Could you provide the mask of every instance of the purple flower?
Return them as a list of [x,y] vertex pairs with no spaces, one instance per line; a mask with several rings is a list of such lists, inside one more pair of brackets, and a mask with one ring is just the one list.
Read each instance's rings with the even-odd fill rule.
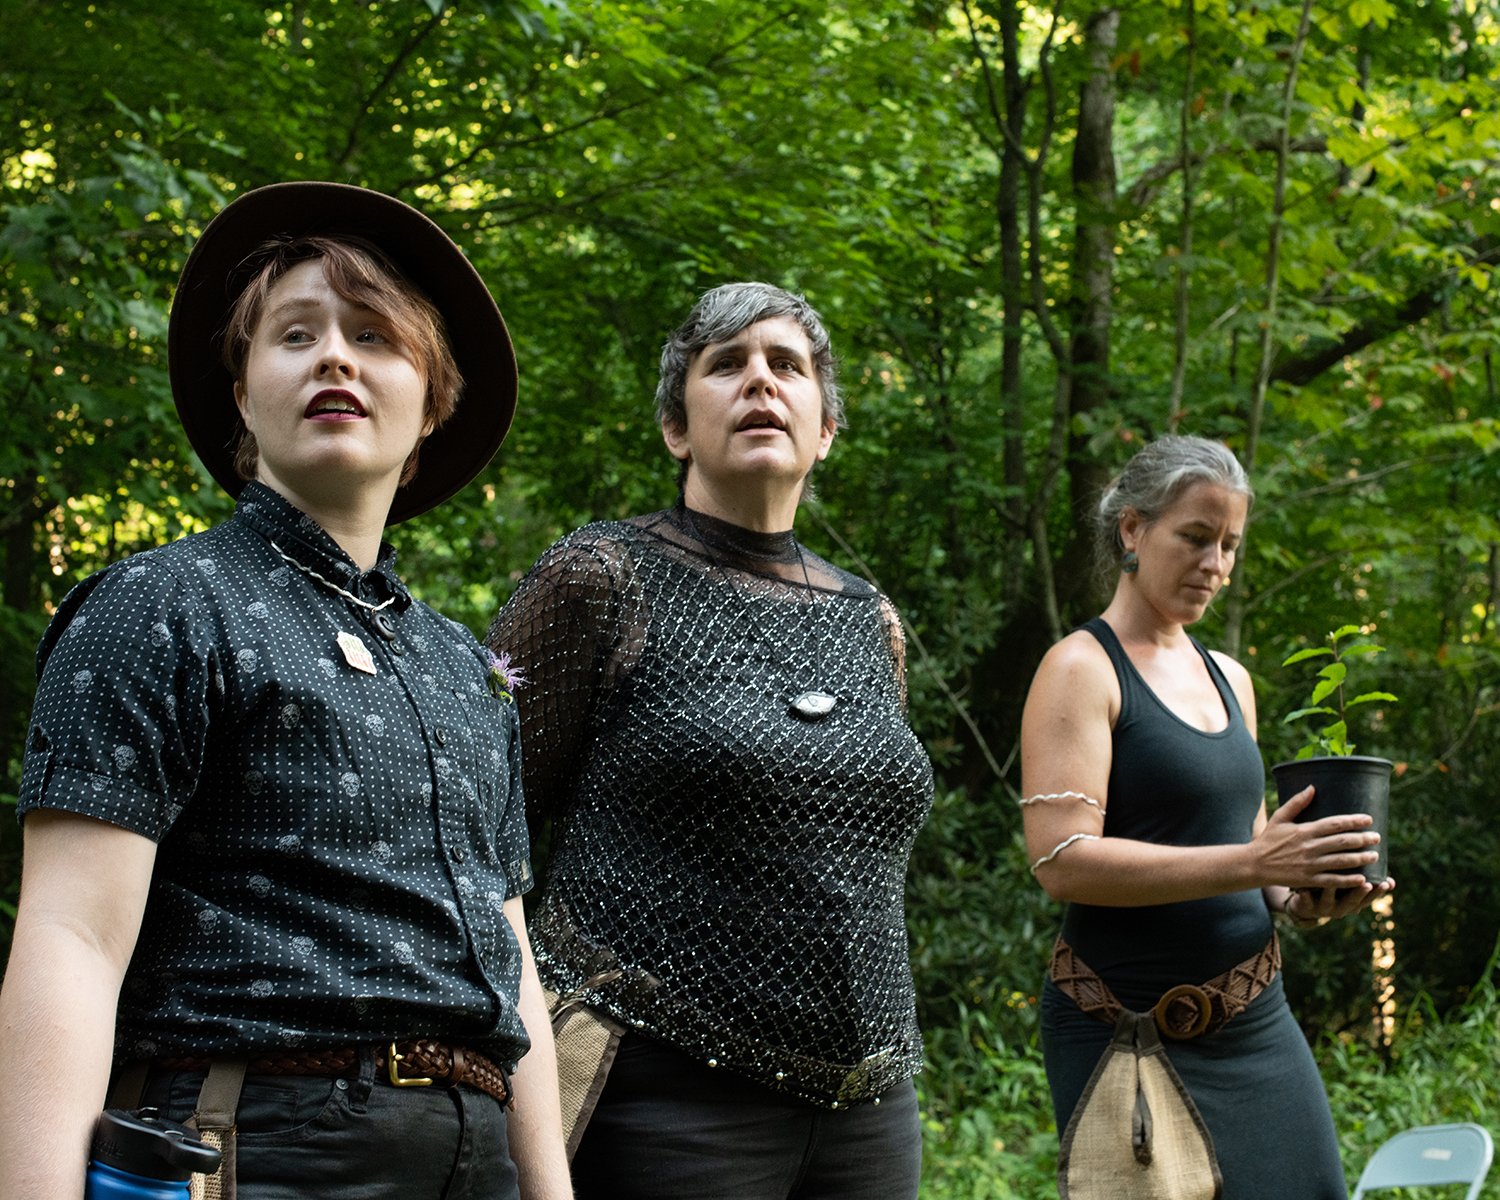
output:
[[499,698],[511,700],[513,691],[518,689],[525,684],[526,680],[520,669],[513,666],[510,654],[506,652],[496,655],[486,647],[485,652],[489,668],[488,682],[492,694]]

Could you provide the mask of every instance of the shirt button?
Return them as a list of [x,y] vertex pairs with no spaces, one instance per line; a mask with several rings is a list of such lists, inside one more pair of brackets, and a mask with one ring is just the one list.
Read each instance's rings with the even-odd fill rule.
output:
[[374,615],[373,622],[378,633],[387,640],[394,640],[396,635],[395,621],[386,612],[379,612]]
[[456,863],[462,863],[465,858],[465,853],[462,847],[455,847],[449,850],[450,859]]
[[444,729],[438,726],[434,731],[434,742],[440,747],[445,746],[446,742],[446,737]]

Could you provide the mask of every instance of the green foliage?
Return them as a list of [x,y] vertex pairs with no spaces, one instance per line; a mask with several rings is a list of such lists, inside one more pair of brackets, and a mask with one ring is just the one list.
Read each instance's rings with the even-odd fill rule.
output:
[[[1346,1170],[1352,1181],[1374,1150],[1389,1137],[1413,1125],[1471,1121],[1493,1130],[1500,1126],[1500,1089],[1495,1076],[1495,1044],[1500,1031],[1500,993],[1497,988],[1500,945],[1497,941],[1466,1003],[1444,1017],[1427,996],[1416,996],[1385,1054],[1356,1038],[1324,1042],[1319,1056],[1340,1136]],[[1481,1196],[1500,1197],[1500,1181],[1491,1176]]]
[[[1004,1045],[1021,1045],[1035,1038],[1038,1028],[1037,997],[1058,912],[1028,871],[1017,806],[996,789],[975,798],[963,791],[943,789],[936,796],[932,815],[921,834],[914,853],[908,890],[913,967],[921,981],[919,1015],[923,1029],[953,1029],[977,1021]],[[960,1096],[950,1090],[939,1093],[956,1106]]]
[[958,1025],[928,1038],[929,1071],[918,1079],[923,1111],[924,1159],[921,1195],[939,1200],[1030,1200],[1054,1194],[1058,1142],[1040,1050],[1034,1042],[1008,1046],[980,1013],[967,1013]]
[[[1312,716],[1333,716],[1334,720],[1316,730],[1311,739],[1296,755],[1300,760],[1318,754],[1344,756],[1353,754],[1355,746],[1349,739],[1347,711],[1357,706],[1374,702],[1396,702],[1397,696],[1387,691],[1364,692],[1346,700],[1344,688],[1347,681],[1350,660],[1384,653],[1385,647],[1370,641],[1348,644],[1341,640],[1366,633],[1366,628],[1359,625],[1344,625],[1326,635],[1327,646],[1306,648],[1296,651],[1283,660],[1282,667],[1313,659],[1332,659],[1319,669],[1308,706],[1294,710],[1282,718],[1283,725]],[[1326,703],[1330,696],[1335,700],[1332,706]]]
[[[650,418],[660,342],[702,289],[732,278],[762,278],[804,291],[830,322],[851,410],[798,530],[811,547],[878,580],[908,621],[912,718],[941,772],[937,805],[912,862],[909,913],[930,1066],[924,1078],[931,1196],[1046,1196],[1056,1142],[1037,1065],[1035,994],[1058,913],[1027,874],[1012,802],[1019,712],[1032,670],[1054,635],[1098,610],[1083,554],[1098,486],[1147,438],[1176,427],[1246,448],[1260,330],[1272,332],[1269,390],[1259,432],[1253,523],[1238,566],[1244,611],[1211,613],[1197,634],[1242,656],[1267,714],[1300,708],[1301,683],[1277,669],[1290,630],[1340,629],[1348,612],[1366,613],[1391,651],[1361,661],[1362,691],[1403,695],[1399,742],[1370,700],[1360,748],[1395,759],[1390,857],[1398,880],[1395,995],[1410,1019],[1397,1043],[1420,1086],[1423,1044],[1456,1055],[1485,950],[1470,930],[1500,926],[1500,826],[1491,817],[1500,761],[1500,420],[1500,209],[1500,110],[1492,103],[1500,30],[1484,5],[1316,4],[1290,111],[1284,214],[1272,212],[1288,55],[1301,5],[1200,3],[1189,40],[1181,4],[1125,5],[1109,67],[1114,200],[1074,160],[1091,60],[1081,11],[979,0],[961,6],[888,0],[562,3],[558,0],[325,0],[124,7],[69,0],[6,3],[0,153],[0,756],[15,794],[35,638],[65,589],[105,562],[221,517],[228,507],[183,445],[165,378],[163,328],[173,284],[192,237],[225,197],[270,180],[316,177],[366,183],[420,204],[455,237],[492,285],[520,352],[521,398],[515,429],[489,471],[451,504],[391,531],[413,590],[478,632],[546,544],[577,523],[670,504],[674,477]],[[1331,1068],[1353,1088],[1384,1059],[1368,1058],[1371,923],[1352,920],[1295,942],[1286,980],[1305,1028],[1341,1037]],[[0,905],[14,898],[17,828],[0,811]],[[1269,762],[1293,756],[1297,725],[1266,720],[1259,733]],[[1274,314],[1265,281],[1272,227],[1284,238]],[[1081,269],[1080,244],[1111,248],[1107,278]],[[1104,338],[1108,352],[1079,372],[1074,347]]]

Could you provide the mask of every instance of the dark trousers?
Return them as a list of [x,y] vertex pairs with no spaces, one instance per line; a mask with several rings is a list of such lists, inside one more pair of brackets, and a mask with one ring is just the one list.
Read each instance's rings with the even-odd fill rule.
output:
[[867,1103],[840,1110],[818,1108],[720,1069],[713,1069],[653,1039],[626,1034],[573,1161],[573,1179],[578,1200],[910,1200],[918,1195],[921,1156],[921,1131],[915,1088],[909,1081],[887,1091],[878,1105]]
[[[508,1151],[506,1111],[493,1097],[472,1088],[416,1087],[399,1089],[377,1076],[372,1055],[366,1053],[357,1072],[345,1078],[287,1075],[246,1077],[237,1113],[239,1200],[304,1200],[312,1196],[347,1200],[518,1200],[516,1173]],[[204,1072],[152,1072],[141,1101],[172,1120],[187,1120],[195,1107]]]

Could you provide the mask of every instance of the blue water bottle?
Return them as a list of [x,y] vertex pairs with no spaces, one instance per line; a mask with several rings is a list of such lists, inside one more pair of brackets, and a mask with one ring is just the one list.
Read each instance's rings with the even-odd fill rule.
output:
[[211,1173],[219,1167],[220,1151],[199,1141],[194,1132],[183,1125],[159,1118],[153,1108],[132,1111],[107,1109],[101,1114],[94,1135],[86,1177],[85,1200],[188,1200],[190,1177],[194,1173]]

